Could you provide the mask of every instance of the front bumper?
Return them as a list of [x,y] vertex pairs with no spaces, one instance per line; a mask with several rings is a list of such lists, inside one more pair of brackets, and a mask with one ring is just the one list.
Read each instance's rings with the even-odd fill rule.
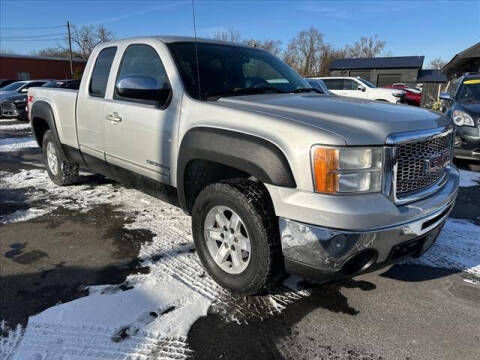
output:
[[456,133],[455,146],[455,157],[460,159],[473,160],[480,160],[480,128],[476,127],[465,126],[457,127]]
[[25,105],[23,105],[23,110],[22,108],[10,109],[6,110],[2,109],[0,113],[2,117],[9,118],[18,118],[25,119],[27,118],[27,114],[25,110]]
[[330,280],[353,276],[362,273],[375,270],[395,262],[407,256],[419,257],[434,243],[454,205],[454,200],[442,209],[424,218],[399,225],[367,231],[348,231],[325,228],[301,223],[283,218],[279,219],[281,242],[287,272],[317,279]]

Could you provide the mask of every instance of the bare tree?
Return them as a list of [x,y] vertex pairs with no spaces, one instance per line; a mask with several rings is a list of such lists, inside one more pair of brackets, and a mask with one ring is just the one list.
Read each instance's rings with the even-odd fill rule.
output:
[[[68,51],[69,50],[58,47],[56,48],[47,48],[36,51],[32,51],[31,54],[33,55],[47,57],[56,57],[67,58],[68,56]],[[78,57],[77,54],[73,53],[74,57]]]
[[355,58],[370,58],[375,57],[382,53],[385,47],[386,43],[387,42],[379,40],[377,35],[371,37],[361,37],[359,41],[355,42],[352,47],[347,46],[348,52],[348,56]]
[[234,42],[238,43],[241,42],[241,36],[239,30],[230,29],[229,30],[220,32],[215,32],[213,36],[214,39],[218,40]]
[[348,57],[348,52],[347,48],[335,49],[331,44],[326,44],[321,59],[320,69],[318,75],[319,76],[329,76],[329,67],[332,61],[336,59],[342,59]]
[[326,47],[323,41],[323,34],[319,32],[319,30],[311,26],[308,30],[302,31],[294,38],[289,42],[283,59],[298,72],[303,76],[314,76],[320,73],[322,58]]
[[280,56],[282,51],[281,44],[283,43],[279,40],[277,40],[267,39],[262,41],[262,40],[261,40],[250,39],[242,41],[246,44],[250,46],[259,48],[267,51],[271,53],[276,56]]
[[[110,41],[114,39],[113,33],[102,25],[95,27],[92,25],[78,27],[74,25],[72,27],[72,43],[76,53],[78,57],[84,59],[88,59],[88,58],[95,46],[102,42]],[[63,46],[59,47],[63,50],[67,50],[67,48]]]
[[440,58],[436,58],[430,61],[429,66],[431,69],[435,69],[440,70],[446,65],[446,61],[439,57]]

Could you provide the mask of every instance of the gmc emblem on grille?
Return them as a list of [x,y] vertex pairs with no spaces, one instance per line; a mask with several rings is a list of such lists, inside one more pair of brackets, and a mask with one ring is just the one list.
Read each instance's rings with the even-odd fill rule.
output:
[[441,153],[443,154],[438,154],[431,157],[425,160],[425,169],[426,173],[432,173],[440,171],[450,163],[450,158],[448,153]]

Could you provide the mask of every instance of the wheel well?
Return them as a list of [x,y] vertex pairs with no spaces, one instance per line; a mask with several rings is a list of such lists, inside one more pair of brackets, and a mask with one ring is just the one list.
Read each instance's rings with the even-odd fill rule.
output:
[[42,148],[43,142],[43,138],[46,131],[50,130],[47,121],[41,118],[36,117],[32,119],[32,129],[34,133],[34,135],[40,148]]
[[186,202],[186,211],[190,214],[196,199],[200,192],[207,186],[218,181],[234,178],[251,178],[251,175],[235,168],[211,161],[203,160],[196,160],[198,159],[188,162],[185,172],[184,187]]

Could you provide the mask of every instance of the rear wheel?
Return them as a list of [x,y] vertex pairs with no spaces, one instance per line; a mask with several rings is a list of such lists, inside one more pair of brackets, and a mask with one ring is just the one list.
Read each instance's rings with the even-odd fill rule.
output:
[[193,235],[196,249],[202,263],[213,279],[223,287],[238,295],[245,295],[259,293],[277,284],[281,279],[284,273],[282,252],[279,238],[278,221],[275,215],[273,207],[267,191],[263,186],[247,179],[233,179],[207,186],[198,196],[193,209],[192,220]]
[[51,130],[48,130],[44,135],[42,144],[43,154],[47,171],[50,178],[55,184],[63,186],[73,184],[78,180],[79,168],[78,164],[70,161],[64,156],[57,141],[55,139]]

